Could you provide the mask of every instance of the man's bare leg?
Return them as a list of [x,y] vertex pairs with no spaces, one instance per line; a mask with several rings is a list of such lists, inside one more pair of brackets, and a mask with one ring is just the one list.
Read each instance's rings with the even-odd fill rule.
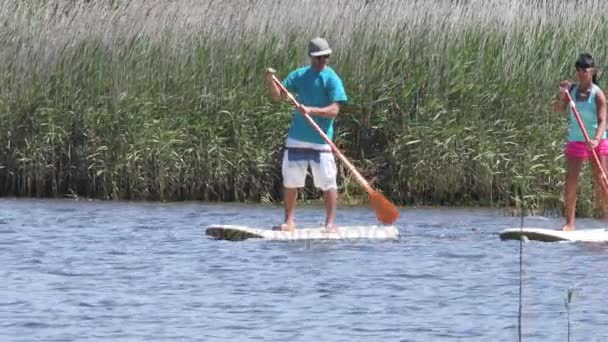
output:
[[337,204],[337,189],[331,189],[324,192],[324,196],[326,212],[325,230],[328,232],[337,232],[337,228],[335,224],[335,219]]
[[284,196],[285,218],[284,223],[280,225],[280,230],[292,231],[295,230],[295,211],[297,202],[298,192],[298,188],[284,188]]

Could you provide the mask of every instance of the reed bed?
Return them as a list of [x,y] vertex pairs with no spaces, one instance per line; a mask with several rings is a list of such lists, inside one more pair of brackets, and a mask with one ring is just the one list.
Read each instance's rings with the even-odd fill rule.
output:
[[[336,142],[374,184],[396,203],[510,206],[518,184],[525,181],[533,208],[560,209],[564,164],[562,155],[567,115],[550,113],[549,104],[561,79],[574,77],[573,63],[580,52],[589,51],[601,65],[608,59],[608,8],[600,1],[431,0],[419,1],[380,0],[305,0],[294,2],[270,0],[175,1],[113,0],[91,2],[82,0],[2,1],[0,8],[0,80],[0,119],[6,128],[0,131],[0,194],[6,196],[76,196],[117,199],[251,201],[271,202],[281,198],[280,154],[292,111],[288,103],[271,105],[262,80],[265,67],[274,66],[281,75],[307,62],[305,47],[311,36],[326,36],[336,50],[330,62],[344,79],[350,101],[338,118]],[[362,193],[345,170],[340,171],[340,190],[346,199],[357,199]],[[591,214],[593,192],[587,174],[583,180],[578,212]],[[311,190],[304,197],[316,196]]]

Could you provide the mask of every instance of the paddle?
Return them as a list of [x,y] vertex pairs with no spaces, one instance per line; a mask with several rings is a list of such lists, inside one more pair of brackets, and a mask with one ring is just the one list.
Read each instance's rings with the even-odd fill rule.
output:
[[[562,89],[566,96],[570,106],[572,110],[582,132],[586,142],[588,144],[590,143],[590,139],[579,114],[576,108],[575,102],[573,100],[570,94],[568,89]],[[601,173],[601,177],[603,181],[602,184],[605,191],[608,192],[608,179],[600,161],[596,152],[593,148],[592,150],[593,158]]]
[[[396,206],[387,199],[379,192],[374,190],[370,185],[328,137],[312,118],[308,114],[301,112],[311,125],[330,146],[334,153],[345,164],[361,186],[367,191],[370,203],[375,212],[377,219],[386,224],[391,224],[396,221],[399,215],[399,212]],[[303,107],[295,98],[283,85],[273,73],[272,78],[274,82],[287,96],[297,108]]]

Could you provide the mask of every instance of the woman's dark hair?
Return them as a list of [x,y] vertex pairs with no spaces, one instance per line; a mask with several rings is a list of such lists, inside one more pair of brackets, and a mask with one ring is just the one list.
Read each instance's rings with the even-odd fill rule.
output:
[[592,82],[597,85],[598,83],[597,71],[594,60],[593,60],[592,56],[588,53],[581,53],[575,63],[575,67],[577,70],[580,69],[585,69],[592,68],[596,69],[592,77]]

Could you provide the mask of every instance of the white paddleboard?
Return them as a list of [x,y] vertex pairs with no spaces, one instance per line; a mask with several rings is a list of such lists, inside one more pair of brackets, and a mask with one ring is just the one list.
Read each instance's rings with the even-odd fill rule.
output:
[[398,229],[393,226],[349,226],[337,228],[337,232],[326,233],[323,228],[307,228],[297,229],[292,232],[253,228],[244,226],[230,225],[211,225],[205,231],[206,235],[216,239],[227,240],[243,240],[251,238],[255,238],[269,240],[327,240],[350,239],[397,239],[399,235]]
[[531,240],[547,242],[565,241],[578,242],[608,242],[608,229],[592,229],[568,231],[538,228],[510,228],[502,231],[499,235],[501,240],[518,240],[522,239],[527,240]]

